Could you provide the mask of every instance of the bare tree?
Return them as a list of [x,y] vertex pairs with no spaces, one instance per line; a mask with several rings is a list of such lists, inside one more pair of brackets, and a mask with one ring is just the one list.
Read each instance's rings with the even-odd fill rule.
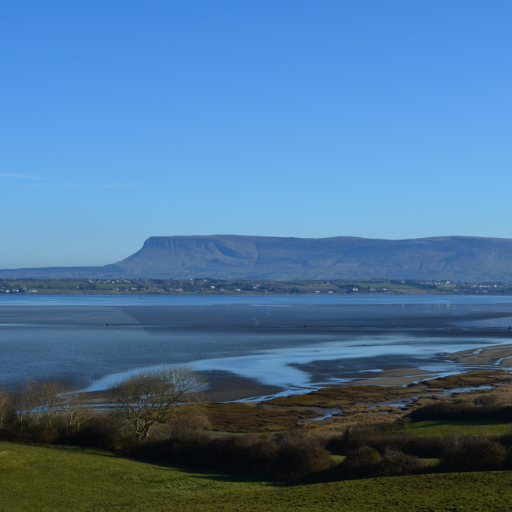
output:
[[14,400],[14,396],[6,390],[0,387],[0,429],[2,429],[6,420],[15,410]]
[[33,399],[35,383],[34,381],[29,381],[26,383],[17,385],[15,401],[15,405],[20,425],[20,431],[22,432],[25,426],[31,419],[33,408]]
[[60,383],[51,381],[39,382],[31,380],[22,385],[18,385],[16,396],[16,408],[20,421],[20,429],[23,430],[24,424],[28,423],[32,425],[41,426],[48,429],[54,427],[55,419],[62,407],[65,400],[63,396],[66,390]]
[[63,413],[67,420],[68,432],[70,434],[72,429],[80,430],[80,427],[86,419],[86,412],[82,395],[78,391],[73,391],[66,394],[66,401],[63,405]]
[[38,396],[38,407],[40,419],[43,423],[45,428],[50,429],[55,425],[55,420],[57,416],[62,410],[66,400],[64,395],[67,389],[59,382],[53,381],[45,381],[40,384]]
[[131,426],[139,441],[144,438],[149,436],[149,432],[154,424],[168,422],[172,417],[183,412],[187,405],[200,404],[203,400],[200,392],[205,384],[191,367],[183,365],[156,370],[142,372],[119,383],[111,389],[111,399],[114,406],[113,414],[126,420]]

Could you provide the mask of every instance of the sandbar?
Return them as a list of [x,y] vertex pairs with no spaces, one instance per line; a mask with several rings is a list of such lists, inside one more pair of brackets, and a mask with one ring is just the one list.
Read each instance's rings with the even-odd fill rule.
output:
[[414,368],[399,368],[395,369],[386,370],[378,374],[374,377],[361,379],[357,379],[349,383],[348,385],[370,385],[393,386],[403,386],[429,378],[435,378],[440,374]]
[[512,358],[512,345],[497,345],[499,346],[482,347],[484,348],[466,350],[449,354],[447,354],[448,358],[459,363],[471,365],[490,365],[499,362],[499,367],[507,367],[512,366],[512,360],[507,358]]

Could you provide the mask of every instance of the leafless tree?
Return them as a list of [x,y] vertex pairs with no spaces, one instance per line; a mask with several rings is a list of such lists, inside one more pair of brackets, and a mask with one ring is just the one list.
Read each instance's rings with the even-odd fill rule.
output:
[[35,383],[34,381],[29,381],[24,384],[18,384],[16,390],[15,405],[17,414],[19,419],[20,427],[20,431],[24,431],[23,430],[26,424],[29,420],[31,415],[32,410],[33,398],[33,391]]
[[188,406],[204,402],[201,393],[204,383],[192,368],[185,365],[181,365],[158,370],[146,371],[133,376],[119,383],[111,389],[111,400],[114,407],[113,414],[125,419],[130,425],[137,437],[138,441],[148,436],[153,425],[167,422],[173,417],[184,412]]
[[87,415],[82,395],[76,391],[66,393],[66,400],[63,406],[63,413],[67,420],[68,432],[69,434],[74,429],[79,430],[85,420]]
[[6,420],[15,410],[14,400],[14,396],[6,390],[0,387],[0,429],[2,429]]
[[51,381],[39,382],[31,380],[22,385],[18,385],[16,396],[16,408],[20,421],[20,429],[23,430],[24,424],[29,423],[33,425],[44,426],[44,428],[52,428],[55,422],[55,418],[62,409],[65,399],[63,396],[66,390],[60,383]]
[[38,406],[40,421],[42,421],[45,428],[50,429],[55,426],[55,420],[57,416],[63,409],[66,400],[65,397],[66,388],[61,383],[53,381],[46,381],[41,383],[39,387]]

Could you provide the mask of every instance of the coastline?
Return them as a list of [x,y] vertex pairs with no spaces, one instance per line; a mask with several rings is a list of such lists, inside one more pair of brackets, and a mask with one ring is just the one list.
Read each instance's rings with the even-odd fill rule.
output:
[[[246,377],[223,371],[200,372],[207,377],[208,388],[205,392],[209,403],[248,402],[263,402],[273,400],[280,396],[291,396],[299,394],[306,394],[332,388],[343,388],[357,386],[373,386],[401,388],[406,388],[412,385],[429,385],[429,381],[441,378],[463,379],[464,375],[478,371],[490,373],[494,368],[484,368],[475,371],[475,365],[487,366],[495,364],[495,371],[501,370],[508,373],[508,368],[512,368],[512,345],[502,346],[483,347],[444,354],[449,359],[467,365],[467,368],[461,367],[449,374],[445,372],[436,372],[428,371],[417,368],[394,368],[382,370],[372,376],[367,374],[362,378],[355,377],[348,382],[335,384],[331,386],[308,386],[303,388],[289,389],[275,385],[268,385]],[[84,396],[89,405],[104,404],[108,396],[108,390],[84,392]]]

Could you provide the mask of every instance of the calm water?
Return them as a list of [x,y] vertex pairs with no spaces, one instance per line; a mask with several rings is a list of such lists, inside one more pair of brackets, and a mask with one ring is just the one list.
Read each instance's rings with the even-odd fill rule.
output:
[[15,383],[29,379],[60,379],[87,390],[103,389],[121,377],[144,368],[183,362],[193,363],[198,370],[224,372],[279,386],[287,390],[312,387],[374,375],[376,371],[404,366],[444,372],[454,372],[460,367],[441,355],[447,352],[512,342],[512,336],[507,328],[512,322],[512,297],[430,296],[148,296],[143,300],[136,296],[70,296],[34,295],[12,296],[0,295],[0,386],[13,387]]

